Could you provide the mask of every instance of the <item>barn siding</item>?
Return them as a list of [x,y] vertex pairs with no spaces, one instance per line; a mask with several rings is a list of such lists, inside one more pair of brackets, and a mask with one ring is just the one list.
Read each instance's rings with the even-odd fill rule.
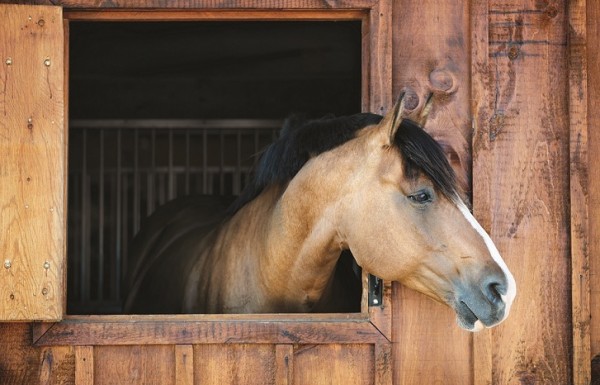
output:
[[[394,46],[393,87],[395,96],[404,90],[409,97],[409,108],[420,111],[428,94],[434,92],[433,106],[425,128],[441,143],[465,187],[468,188],[471,163],[470,151],[471,123],[469,108],[469,14],[468,1],[441,2],[434,0],[404,0],[394,2],[393,42]],[[422,295],[399,285],[394,285],[394,317],[393,321],[394,371],[394,381],[398,384],[472,384],[471,334],[457,327],[454,312],[446,306],[436,303]]]
[[[589,233],[589,255],[590,305],[592,314],[590,330],[591,338],[591,357],[600,357],[600,150],[600,108],[600,56],[600,2],[587,0],[587,34],[588,96],[587,111],[588,115],[589,165],[589,175],[587,181],[589,188],[589,221],[588,225]],[[600,384],[600,358],[596,363],[595,374],[596,372],[595,384]]]
[[[396,0],[394,4],[394,54],[393,61],[394,95],[408,84],[420,98],[434,84],[442,108],[433,111],[428,129],[445,139],[454,166],[468,174],[471,133],[470,113],[474,115],[473,160],[473,189],[475,214],[490,231],[517,280],[519,293],[510,319],[498,328],[475,335],[465,334],[456,328],[451,311],[400,287],[395,287],[393,346],[394,381],[399,384],[585,384],[573,371],[570,262],[569,163],[568,57],[566,1],[473,1],[469,7],[429,1]],[[147,369],[160,356],[168,357],[165,366],[158,369],[165,377],[164,383],[172,382],[180,368],[193,375],[199,366],[209,365],[198,357],[220,345],[141,347],[136,345],[112,348],[114,354],[104,355],[111,347],[92,348],[64,346],[33,347],[31,324],[0,324],[0,367],[0,384],[43,383],[74,384],[76,365],[93,373],[112,365],[128,365],[131,377],[151,375],[139,366],[144,361]],[[270,382],[284,383],[314,380],[298,368],[315,364],[324,375],[329,373],[326,358],[338,357],[356,363],[357,384],[372,374],[372,366],[360,366],[363,360],[370,365],[377,359],[372,345],[357,344],[343,349],[340,345],[306,346],[272,345],[231,347],[214,354],[225,354],[223,365],[231,368],[244,349],[255,349],[242,365],[263,369]],[[600,155],[591,151],[589,169],[589,266],[592,321],[590,326],[591,356],[600,354],[600,222]],[[588,107],[589,149],[600,147],[600,114],[596,107],[600,101],[600,52],[598,43],[600,26],[600,4],[587,0]],[[284,356],[294,369],[287,369],[272,362],[285,362]],[[448,78],[457,87],[444,90]],[[183,360],[190,354],[194,357],[192,366]],[[92,365],[83,360],[92,351]],[[342,362],[339,372],[343,375],[347,369]],[[321,3],[308,1],[301,3],[309,6]],[[449,130],[439,130],[442,124],[449,126]],[[141,362],[132,362],[138,355]]]
[[569,222],[569,145],[567,64],[566,3],[510,0],[506,1],[475,2],[476,20],[487,20],[473,29],[473,110],[475,125],[473,142],[474,202],[476,215],[480,217],[515,275],[519,291],[510,318],[503,325],[475,338],[475,349],[492,353],[492,357],[475,356],[476,366],[480,368],[478,384],[569,384],[572,380],[570,357],[572,353],[571,324]]

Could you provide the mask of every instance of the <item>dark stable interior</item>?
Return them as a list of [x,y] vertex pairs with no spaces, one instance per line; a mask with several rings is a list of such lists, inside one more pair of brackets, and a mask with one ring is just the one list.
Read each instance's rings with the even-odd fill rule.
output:
[[[341,116],[361,112],[361,22],[245,22],[71,22],[69,29],[69,173],[67,314],[119,314],[124,296],[120,284],[128,242],[139,228],[139,223],[159,205],[178,196],[196,193],[237,194],[251,175],[251,167],[258,149],[268,145],[276,135],[276,127],[259,127],[238,132],[231,128],[189,128],[174,131],[155,125],[134,127],[139,120],[164,122],[233,120],[246,122],[281,121],[294,112],[313,119],[329,114]],[[114,121],[127,121],[125,127],[118,127]],[[216,172],[230,169],[235,169],[230,175]],[[162,184],[169,187],[169,193],[161,193]],[[357,305],[360,309],[360,293],[355,293]],[[112,121],[108,128],[101,122]]]

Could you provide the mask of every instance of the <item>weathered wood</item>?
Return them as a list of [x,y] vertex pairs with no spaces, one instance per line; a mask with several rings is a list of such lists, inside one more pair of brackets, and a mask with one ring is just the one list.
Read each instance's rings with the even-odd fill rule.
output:
[[38,384],[75,384],[75,359],[74,348],[66,346],[37,348],[31,345],[31,326],[26,323],[0,323],[0,384],[5,385]]
[[293,345],[289,344],[284,345],[280,344],[275,346],[275,363],[276,365],[275,382],[276,385],[292,385],[293,374],[294,368],[293,361],[294,363],[294,349]]
[[[471,160],[470,155],[471,127],[469,105],[469,13],[468,2],[443,2],[431,0],[403,0],[394,2],[393,61],[393,80],[394,96],[403,91],[407,92],[408,100],[407,110],[411,116],[421,111],[429,94],[433,93],[433,105],[425,129],[441,143],[458,175],[463,187],[468,187]],[[411,290],[395,285],[393,309],[394,382],[399,384],[438,383],[471,385],[470,335],[457,328],[453,311]]]
[[171,345],[165,345],[155,346],[150,345],[146,346],[94,346],[94,385],[113,384],[138,384],[175,385],[175,347]]
[[600,111],[598,107],[600,103],[600,2],[587,0],[587,49],[588,83],[588,148],[590,149],[588,163],[589,169],[588,184],[589,220],[588,224],[589,236],[589,247],[588,254],[590,258],[589,267],[591,323],[590,332],[591,358],[600,355],[600,150]]
[[179,385],[194,385],[194,372],[193,345],[175,345],[175,383]]
[[0,25],[2,61],[0,67],[0,152],[2,159],[0,166],[0,227],[2,231],[0,235],[0,320],[58,320],[62,317],[65,288],[64,278],[66,230],[65,209],[66,158],[64,108],[63,28],[61,7],[43,7],[0,5]]
[[14,0],[17,2],[23,2],[28,4],[51,5],[59,5],[65,8],[100,9],[204,9],[263,9],[268,8],[285,10],[288,9],[320,9],[336,7],[350,9],[371,8],[372,5],[382,0],[343,0],[339,1],[315,0],[235,0],[231,1],[227,0],[174,0],[166,2],[159,0],[113,0],[109,2],[101,2],[94,0]]
[[197,378],[195,383],[206,384],[275,384],[276,366],[274,345],[256,345],[237,344],[233,345],[194,345],[194,367]]
[[368,308],[369,318],[375,327],[390,341],[392,340],[392,327],[393,305],[394,305],[392,293],[393,291],[392,286],[392,282],[384,281],[382,291],[382,302],[381,306],[372,306]]
[[362,344],[358,345],[305,345],[297,347],[294,354],[294,368],[293,385],[309,385],[322,383],[352,385],[372,384],[374,377],[374,350],[373,345]]
[[381,343],[379,344],[375,344],[374,349],[375,360],[374,381],[374,385],[393,385],[393,369],[394,363],[392,357],[392,343]]
[[570,143],[570,208],[571,224],[570,228],[571,246],[572,325],[573,329],[573,384],[589,384],[591,379],[590,348],[590,288],[588,244],[588,200],[589,196],[588,187],[588,127],[587,50],[586,0],[568,2],[569,40],[569,109]]
[[68,320],[58,323],[37,340],[36,346],[73,345],[117,345],[158,344],[213,344],[236,343],[257,343],[286,344],[293,343],[326,344],[337,343],[341,344],[386,342],[386,338],[368,321],[356,322],[333,322],[325,321],[321,322],[255,321],[184,321],[180,322],[164,321],[157,318],[151,321],[103,321],[91,322]]
[[519,290],[508,321],[492,330],[492,350],[485,346],[480,351],[493,351],[490,365],[487,358],[474,357],[477,367],[492,370],[483,378],[482,383],[505,384],[510,383],[569,384],[572,379],[570,358],[572,352],[570,314],[569,212],[568,208],[569,184],[569,136],[567,100],[565,6],[563,2],[553,3],[513,0],[505,1],[476,1],[473,10],[487,12],[473,14],[473,18],[487,21],[473,25],[472,94],[472,109],[475,116],[473,147],[473,185],[475,214],[491,235],[508,265],[514,273]]
[[184,10],[158,11],[154,10],[144,11],[102,10],[66,10],[64,14],[65,19],[73,21],[134,21],[138,22],[153,21],[246,21],[250,20],[271,21],[330,21],[361,20],[368,15],[366,10],[340,9],[325,9],[277,10],[245,10],[241,12],[237,10]]
[[[471,40],[471,63],[472,83],[471,92],[472,98],[488,98],[493,97],[487,88],[490,84],[490,74],[487,68],[489,58],[488,53],[489,28],[488,21],[488,1],[472,1],[471,6],[471,18],[470,22],[472,31]],[[473,337],[472,349],[473,353],[473,385],[492,385],[493,367],[492,331],[485,330]],[[489,232],[491,226],[493,213],[489,201],[490,197],[488,190],[492,188],[492,181],[485,175],[477,175],[473,178],[478,180],[477,184],[478,190],[473,189],[473,212],[483,227]],[[473,105],[473,113],[475,113],[477,105]],[[476,173],[478,169],[474,167],[472,172]]]
[[75,354],[75,385],[81,385],[94,384],[94,346],[77,346],[74,348]]

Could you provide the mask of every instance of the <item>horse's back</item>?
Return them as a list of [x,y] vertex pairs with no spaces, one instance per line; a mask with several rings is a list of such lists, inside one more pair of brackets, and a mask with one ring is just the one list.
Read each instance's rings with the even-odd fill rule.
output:
[[202,240],[222,222],[227,208],[232,201],[231,197],[196,195],[176,199],[158,208],[151,216],[146,219],[137,235],[133,239],[129,251],[127,269],[125,275],[124,287],[127,294],[123,312],[131,314],[160,314],[181,313],[184,293],[187,277],[194,263],[206,245]]

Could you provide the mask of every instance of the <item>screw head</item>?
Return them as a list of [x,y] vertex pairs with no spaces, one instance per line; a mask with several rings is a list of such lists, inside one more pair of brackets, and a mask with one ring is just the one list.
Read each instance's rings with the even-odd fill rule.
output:
[[44,60],[44,65],[48,67],[51,65],[51,60],[48,58]]
[[10,66],[11,64],[12,66],[12,58],[8,57],[10,58],[8,58],[5,60],[5,64]]
[[44,269],[48,270],[50,267],[50,263],[49,261],[45,261],[43,265]]
[[7,269],[11,268],[12,263],[11,262],[10,260],[6,259],[4,262],[4,267]]

